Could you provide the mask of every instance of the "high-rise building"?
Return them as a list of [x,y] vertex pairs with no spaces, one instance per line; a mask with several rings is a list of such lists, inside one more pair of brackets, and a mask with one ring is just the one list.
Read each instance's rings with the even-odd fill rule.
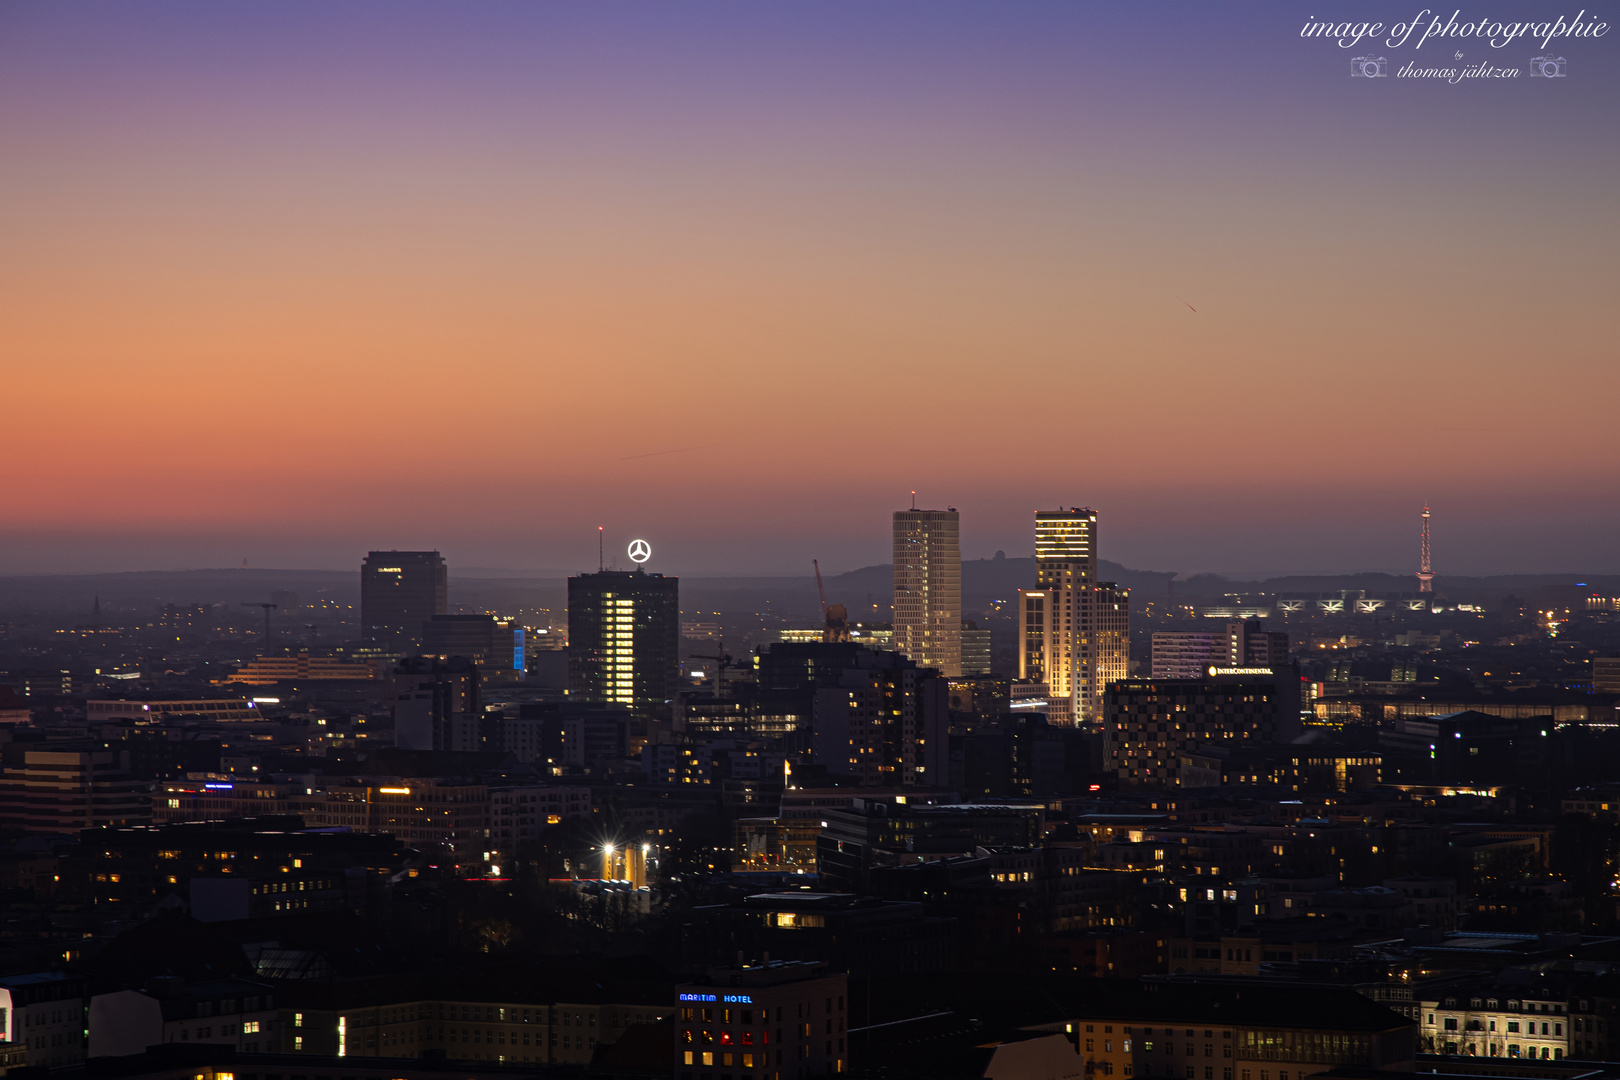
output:
[[1153,679],[1200,679],[1206,676],[1209,667],[1278,667],[1288,663],[1288,637],[1287,633],[1263,631],[1260,619],[1228,620],[1212,629],[1189,631],[1156,631],[1152,637],[1151,671]]
[[1105,766],[1123,786],[1184,787],[1182,771],[1191,767],[1190,756],[1224,758],[1236,749],[1288,742],[1300,733],[1299,678],[1295,668],[1285,667],[1272,674],[1240,674],[1209,676],[1196,680],[1120,680],[1106,693],[1106,735]]
[[1019,680],[1044,685],[1049,719],[1053,724],[1095,725],[1101,721],[1103,693],[1108,683],[1126,678],[1129,670],[1129,589],[1112,583],[1097,581],[1097,514],[1088,507],[1036,512],[1036,588],[1020,590],[1019,617]]
[[894,647],[922,666],[935,668],[948,678],[961,675],[961,564],[959,540],[959,516],[957,510],[914,510],[896,511],[893,516],[893,613]]
[[1219,629],[1204,629],[1192,631],[1157,631],[1153,633],[1151,643],[1151,678],[1156,679],[1197,679],[1202,677],[1210,666],[1234,666],[1230,630],[1232,623],[1226,623]]
[[947,783],[949,718],[949,682],[945,678],[898,654],[859,649],[850,658],[851,664],[838,673],[837,685],[816,691],[813,718],[813,753],[815,762],[826,766],[828,772],[868,786],[943,786]]
[[1100,725],[1103,715],[1103,698],[1108,685],[1129,677],[1130,630],[1129,626],[1130,592],[1128,588],[1108,581],[1093,587],[1089,605],[1092,621],[1090,651],[1082,650],[1082,664],[1077,673],[1076,713],[1079,721],[1094,726]]
[[393,707],[396,747],[414,750],[473,751],[483,749],[480,668],[470,659],[461,655],[440,660],[432,655],[402,659],[394,671],[395,699]]
[[517,620],[486,614],[442,614],[425,621],[422,628],[424,654],[437,657],[463,656],[478,664],[488,678],[499,673],[502,677],[521,676],[525,663],[525,630]]
[[679,679],[680,616],[677,578],[636,571],[607,570],[568,578],[569,692],[588,702],[626,705],[638,717],[652,716],[669,706],[676,696]]
[[962,632],[962,675],[967,676],[991,674],[993,664],[992,655],[991,630],[978,628],[973,620],[964,621]]
[[1278,668],[1289,663],[1289,639],[1286,632],[1268,632],[1263,630],[1260,619],[1250,619],[1245,622],[1243,627],[1244,649],[1242,666]]
[[413,652],[420,648],[423,622],[447,612],[447,567],[439,551],[373,551],[368,554],[361,567],[361,611],[362,635],[366,641],[389,650]]

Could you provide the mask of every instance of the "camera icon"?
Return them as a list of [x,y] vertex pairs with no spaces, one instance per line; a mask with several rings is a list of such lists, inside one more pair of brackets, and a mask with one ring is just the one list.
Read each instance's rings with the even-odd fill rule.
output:
[[1533,77],[1567,77],[1567,60],[1562,57],[1538,56],[1529,61],[1529,75]]
[[1387,67],[1387,58],[1362,56],[1353,58],[1351,62],[1351,77],[1360,77],[1375,78],[1386,77]]

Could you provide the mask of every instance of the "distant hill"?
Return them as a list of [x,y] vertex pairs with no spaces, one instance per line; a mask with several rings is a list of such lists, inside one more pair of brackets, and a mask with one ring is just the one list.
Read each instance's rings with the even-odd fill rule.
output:
[[[1333,592],[1349,589],[1361,589],[1380,594],[1417,592],[1416,576],[1381,573],[1358,573],[1341,575],[1294,575],[1256,580],[1243,580],[1212,574],[1201,574],[1175,583],[1175,596],[1186,598],[1218,596],[1224,594],[1260,594]],[[1433,584],[1437,593],[1454,597],[1500,597],[1512,593],[1525,598],[1534,597],[1542,588],[1585,584],[1611,595],[1620,589],[1620,576],[1608,575],[1541,574],[1477,576],[1438,575]]]
[[164,603],[234,604],[267,601],[273,591],[293,591],[306,603],[319,597],[346,604],[359,602],[359,576],[357,571],[250,569],[150,571],[72,575],[23,575],[0,578],[0,610],[82,611],[87,617],[98,598],[104,611],[150,611]]
[[[206,569],[69,575],[25,575],[0,577],[0,612],[12,614],[31,612],[89,613],[98,598],[105,613],[137,611],[147,615],[167,603],[239,604],[266,601],[274,591],[295,592],[304,603],[321,598],[342,604],[358,604],[358,570]],[[713,612],[768,612],[813,622],[819,620],[820,607],[814,577],[687,577],[681,579],[682,607],[692,619]],[[1174,596],[1188,600],[1231,593],[1333,592],[1342,589],[1364,589],[1379,593],[1411,592],[1417,584],[1412,576],[1383,573],[1356,573],[1339,575],[1296,575],[1255,581],[1206,573],[1175,581]],[[482,609],[546,608],[559,613],[567,606],[564,576],[462,574],[452,568],[449,582],[450,604]],[[1449,596],[1492,598],[1512,593],[1531,599],[1544,587],[1585,583],[1610,595],[1620,594],[1620,575],[1545,575],[1437,576],[1436,591]],[[967,559],[962,565],[964,607],[971,612],[1035,584],[1034,558]],[[825,578],[828,601],[844,603],[856,619],[876,603],[885,619],[892,590],[892,566],[881,563]],[[1099,563],[1099,578],[1128,586],[1139,601],[1167,596],[1174,572],[1132,569],[1104,560]]]
[[[1036,573],[1034,557],[964,560],[962,564],[962,586],[965,599],[1004,599],[1012,596],[1020,588],[1034,588]],[[1174,572],[1134,570],[1106,560],[1099,560],[1099,579],[1127,586],[1135,592],[1158,596],[1166,593]],[[826,579],[830,599],[835,599],[834,592],[839,589],[888,596],[892,590],[892,565],[883,564],[863,568]]]

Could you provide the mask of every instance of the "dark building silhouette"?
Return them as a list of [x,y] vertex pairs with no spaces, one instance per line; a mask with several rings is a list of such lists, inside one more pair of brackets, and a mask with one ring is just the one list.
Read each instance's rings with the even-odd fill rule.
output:
[[421,645],[422,623],[447,611],[447,567],[438,551],[373,551],[368,554],[361,567],[361,620],[364,640],[386,648],[414,652]]
[[1173,787],[1208,786],[1219,783],[1219,762],[1238,747],[1290,743],[1300,732],[1300,686],[1298,672],[1291,665],[1263,675],[1247,673],[1264,669],[1232,669],[1244,674],[1216,675],[1203,680],[1135,679],[1110,683],[1105,698],[1107,744],[1104,765],[1122,786]]
[[426,656],[403,659],[393,673],[395,686],[394,719],[396,744],[401,750],[474,751],[483,749],[481,682],[478,666],[466,657],[456,656],[447,659]]
[[520,763],[536,765],[550,775],[586,774],[606,776],[613,766],[622,766],[630,753],[631,712],[621,705],[569,701],[565,702],[523,702],[514,711],[490,718],[486,746],[513,754]]
[[466,657],[487,671],[522,672],[524,668],[524,630],[515,620],[500,619],[489,614],[439,614],[425,621],[422,626],[423,643],[422,653],[443,658],[454,656]]
[[608,570],[568,578],[569,664],[569,692],[587,702],[625,705],[638,717],[652,716],[667,708],[677,692],[679,669],[679,621],[678,578],[644,572]]
[[1102,781],[1104,735],[1070,727],[1050,726],[1044,713],[1023,712],[1006,715],[993,724],[983,724],[975,732],[952,738],[950,785],[969,798],[984,796],[1050,798],[1084,794],[1092,783]]
[[836,684],[816,691],[812,730],[814,762],[832,774],[863,785],[942,786],[947,782],[949,717],[948,710],[949,682],[934,669],[921,667],[900,654],[858,648],[838,674]]

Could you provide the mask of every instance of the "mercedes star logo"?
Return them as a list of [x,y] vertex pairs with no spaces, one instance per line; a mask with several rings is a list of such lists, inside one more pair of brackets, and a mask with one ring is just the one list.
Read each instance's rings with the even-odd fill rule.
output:
[[628,548],[629,558],[637,564],[645,563],[650,557],[651,551],[650,543],[641,539],[636,539],[631,542]]

